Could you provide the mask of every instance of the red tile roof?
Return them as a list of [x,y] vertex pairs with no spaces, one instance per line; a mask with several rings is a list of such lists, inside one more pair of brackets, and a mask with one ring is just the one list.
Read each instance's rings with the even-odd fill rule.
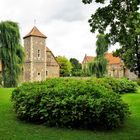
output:
[[[107,53],[106,52],[105,57],[109,62],[109,64],[117,64],[121,63],[121,59],[119,57],[115,57],[111,54],[113,53]],[[86,54],[82,63],[86,62],[87,63],[92,61],[92,59],[93,61],[95,57],[91,56],[88,56]]]
[[86,59],[88,62],[93,60],[95,57],[91,56],[86,56]]
[[109,62],[109,64],[117,64],[121,63],[121,59],[119,57],[115,57],[111,54],[113,53],[107,53],[106,52],[105,57]]
[[30,36],[35,36],[44,38],[48,38],[38,30],[37,27],[34,26],[32,30],[25,36],[22,38],[26,38]]
[[85,56],[82,62],[83,64],[86,63],[90,62],[96,57],[91,56],[87,56],[85,53]]

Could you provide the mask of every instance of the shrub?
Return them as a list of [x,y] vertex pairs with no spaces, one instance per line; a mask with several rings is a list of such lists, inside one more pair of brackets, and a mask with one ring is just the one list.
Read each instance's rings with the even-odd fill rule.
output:
[[50,126],[55,126],[73,128],[85,128],[90,129],[97,128],[112,129],[122,125],[125,119],[129,113],[127,104],[123,103],[119,95],[107,90],[106,88],[89,80],[71,79],[55,78],[57,79],[49,79],[43,82],[26,83],[19,87],[14,90],[12,94],[12,99],[14,107],[17,117],[23,120],[28,120],[26,121],[45,123]]
[[120,90],[121,88],[120,93],[132,93],[136,92],[138,86],[136,82],[129,80],[125,79],[127,78],[121,78],[123,79],[118,79],[120,83]]
[[136,92],[137,88],[137,86],[136,82],[134,82],[125,78],[117,79],[112,77],[108,77],[106,78],[102,78],[96,79],[98,78],[94,79],[94,83],[95,82],[107,88],[108,89],[109,89],[117,93],[121,93],[119,94],[126,93],[132,93]]
[[140,87],[140,79],[138,79],[134,81],[137,83]]
[[2,74],[0,74],[0,87],[2,87],[3,77],[2,79]]

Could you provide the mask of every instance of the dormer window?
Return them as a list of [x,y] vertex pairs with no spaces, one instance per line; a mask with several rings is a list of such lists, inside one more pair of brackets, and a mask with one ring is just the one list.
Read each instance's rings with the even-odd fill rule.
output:
[[39,49],[37,54],[38,58],[40,58],[40,54],[41,56],[40,51]]

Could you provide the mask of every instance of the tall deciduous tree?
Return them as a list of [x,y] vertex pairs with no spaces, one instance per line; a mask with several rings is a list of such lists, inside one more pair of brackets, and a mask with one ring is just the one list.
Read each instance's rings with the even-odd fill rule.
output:
[[[140,11],[139,13],[140,0],[95,0],[95,2],[104,4],[101,6],[103,7],[98,8],[89,21],[89,23],[91,27],[91,32],[93,32],[97,31],[100,33],[106,33],[109,39],[111,44],[115,44],[115,43],[119,42],[121,49],[118,49],[115,55],[121,57],[125,64],[130,70],[134,72],[140,77]],[[93,0],[82,0],[85,4],[89,4],[93,2]]]
[[82,72],[82,67],[79,61],[75,58],[71,58],[70,61],[72,65],[72,76],[81,76]]
[[71,74],[72,66],[68,59],[64,56],[59,56],[56,58],[60,66],[60,76],[66,77],[64,76],[70,76]]
[[0,58],[2,62],[2,75],[5,88],[6,87],[15,87],[18,83],[19,76],[22,70],[22,66],[24,58],[24,53],[20,43],[20,36],[18,24],[14,22],[10,21],[5,21],[0,23]]
[[94,62],[89,63],[89,69],[91,73],[96,75],[96,77],[101,78],[99,77],[104,77],[105,73],[106,75],[107,70],[107,66],[108,62],[106,58],[104,57],[105,53],[108,49],[108,45],[109,41],[108,40],[104,34],[100,34],[97,36],[97,40],[96,45],[97,46],[96,51],[97,56],[96,57],[93,61]]

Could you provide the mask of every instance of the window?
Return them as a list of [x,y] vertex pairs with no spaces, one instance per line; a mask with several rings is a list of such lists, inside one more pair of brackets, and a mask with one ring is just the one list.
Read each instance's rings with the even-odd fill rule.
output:
[[40,50],[39,49],[37,54],[39,59],[40,57]]
[[48,71],[46,71],[46,77],[48,75]]
[[38,73],[38,76],[40,76],[40,73]]

